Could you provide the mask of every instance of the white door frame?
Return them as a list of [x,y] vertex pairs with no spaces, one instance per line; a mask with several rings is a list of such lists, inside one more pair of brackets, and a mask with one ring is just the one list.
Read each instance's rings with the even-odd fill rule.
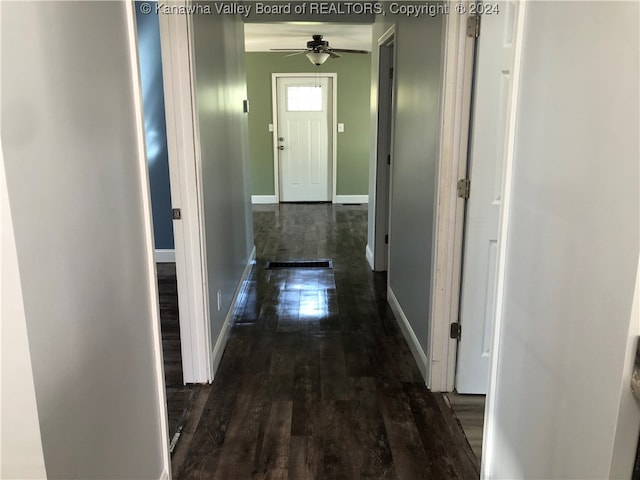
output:
[[332,144],[329,150],[331,158],[330,160],[331,192],[332,203],[336,203],[337,165],[337,142],[336,138],[337,132],[337,73],[272,73],[272,121],[274,126],[272,135],[273,145],[274,177],[274,182],[276,203],[280,203],[279,174],[279,163],[278,136],[277,79],[288,77],[328,78],[332,85],[332,113],[329,123],[329,128],[332,132],[331,139]]
[[164,387],[165,382],[162,343],[161,320],[158,302],[157,272],[155,266],[155,256],[151,196],[151,191],[149,179],[149,169],[146,148],[145,129],[142,88],[140,72],[140,57],[139,57],[135,2],[130,2],[127,9],[127,21],[129,33],[129,47],[131,55],[132,70],[136,89],[135,102],[135,112],[137,124],[138,150],[138,159],[142,190],[142,202],[146,221],[144,225],[145,235],[149,248],[147,252],[147,261],[149,278],[154,282],[149,291],[150,303],[158,305],[152,309],[154,342],[153,350],[156,369],[155,376],[156,385],[160,387],[157,393],[158,399],[158,413],[162,422],[160,434],[162,456],[164,468],[160,478],[171,478],[171,459],[169,431],[166,422],[168,418],[168,411],[166,401],[166,391]]
[[467,15],[447,15],[444,49],[442,115],[440,150],[438,165],[438,181],[436,199],[436,217],[434,227],[434,241],[431,302],[426,384],[433,391],[453,391],[454,385],[457,341],[450,338],[450,324],[458,321],[464,225],[464,200],[457,198],[457,182],[466,176],[472,89],[474,46],[476,40],[467,36],[466,27]]
[[[465,211],[465,202],[457,197],[457,181],[467,176],[468,147],[473,81],[475,38],[467,37],[466,26],[468,15],[447,15],[444,54],[444,87],[442,103],[441,147],[438,168],[438,182],[434,247],[434,267],[432,273],[431,309],[430,313],[428,363],[426,384],[433,391],[454,391],[457,341],[450,338],[450,325],[459,319]],[[503,174],[503,202],[500,215],[496,301],[496,315],[494,319],[494,334],[490,357],[490,370],[495,371],[494,364],[497,360],[496,333],[499,329],[499,316],[503,290],[504,254],[501,249],[507,234],[506,216],[508,212],[515,123],[516,101],[519,76],[524,4],[521,5],[517,22],[513,83],[508,114],[507,152]],[[491,403],[488,394],[487,415]]]
[[[173,220],[175,250],[183,377],[184,383],[206,383],[212,381],[211,346],[207,284],[206,257],[204,231],[200,149],[200,141],[197,118],[194,62],[193,57],[192,18],[188,15],[160,14],[159,19],[167,131],[167,139],[172,206],[181,210],[181,220]],[[187,5],[190,0],[179,0],[180,4]]]
[[489,381],[485,407],[485,418],[483,434],[484,444],[481,466],[481,478],[487,478],[492,470],[494,460],[499,453],[494,450],[496,434],[495,427],[493,420],[496,416],[496,404],[494,400],[498,386],[497,377],[502,330],[506,264],[506,247],[508,238],[513,174],[512,176],[515,145],[515,140],[517,120],[517,102],[520,83],[524,32],[526,17],[527,2],[520,2],[515,23],[514,41],[514,56],[512,78],[512,88],[507,109],[505,153],[505,161],[503,175],[503,201],[501,207],[498,234],[498,241],[495,308],[494,323],[490,351]]
[[[366,253],[371,268],[375,271],[384,271],[389,269],[388,250],[390,243],[390,237],[385,243],[385,236],[390,232],[391,216],[391,181],[392,169],[387,164],[386,154],[389,154],[393,160],[394,121],[396,109],[396,86],[395,77],[390,79],[386,72],[389,67],[396,73],[396,56],[395,52],[396,26],[392,25],[377,41],[378,60],[377,109],[375,150],[372,154],[376,160],[375,177],[375,191],[370,197],[373,201],[373,230],[374,234],[373,249],[368,244]],[[390,60],[385,52],[384,63],[382,52],[385,47],[394,49]],[[381,104],[387,104],[391,102],[389,112],[384,107],[381,111]],[[391,98],[388,97],[391,90]]]

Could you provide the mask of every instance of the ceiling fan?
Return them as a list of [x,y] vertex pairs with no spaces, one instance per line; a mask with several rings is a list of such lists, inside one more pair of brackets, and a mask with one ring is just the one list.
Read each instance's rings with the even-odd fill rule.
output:
[[347,53],[366,54],[370,52],[363,50],[347,49],[331,48],[328,41],[324,40],[322,35],[316,34],[312,36],[312,40],[306,43],[307,47],[304,49],[270,49],[273,51],[282,51],[295,52],[288,56],[303,54],[304,53],[312,63],[318,66],[322,64],[329,58],[338,58],[342,56],[338,53]]

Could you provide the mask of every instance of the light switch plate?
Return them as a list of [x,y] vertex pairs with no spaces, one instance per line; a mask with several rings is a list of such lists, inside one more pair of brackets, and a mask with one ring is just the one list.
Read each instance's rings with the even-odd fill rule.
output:
[[274,131],[274,127],[273,124],[269,123],[271,124],[268,124],[268,130],[269,132],[273,132]]
[[344,131],[344,123],[338,123],[337,130],[339,133],[343,133]]

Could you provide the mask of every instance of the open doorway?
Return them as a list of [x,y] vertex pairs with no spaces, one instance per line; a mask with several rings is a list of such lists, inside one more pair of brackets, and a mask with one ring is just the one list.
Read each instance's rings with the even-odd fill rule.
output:
[[[382,39],[384,62],[389,66],[398,58],[403,69],[404,88],[398,88],[398,102],[403,108],[397,130],[399,139],[389,140],[397,133],[393,128],[393,115],[387,115],[387,124],[381,131],[380,139],[387,142],[381,152],[382,159],[389,160],[393,145],[397,147],[398,188],[394,188],[393,205],[401,215],[394,215],[394,243],[398,241],[395,251],[394,278],[385,286],[391,308],[417,362],[421,375],[426,379],[430,364],[426,357],[429,347],[428,318],[430,306],[429,292],[431,288],[429,274],[433,269],[432,258],[433,221],[436,209],[434,203],[438,178],[437,163],[439,150],[440,106],[438,100],[443,87],[441,57],[444,23],[440,19],[426,20],[429,25],[411,21],[401,26],[407,42],[398,47],[395,36]],[[262,191],[252,188],[252,193],[268,204],[277,201],[273,157],[262,164],[255,162],[254,151],[261,155],[273,153],[273,136],[278,135],[273,120],[273,105],[269,104],[271,86],[268,81],[277,62],[294,61],[281,53],[265,53],[270,56],[257,67],[247,62],[247,78],[249,82],[249,105],[244,101],[244,112],[249,112],[249,123],[256,119],[255,128],[250,127],[251,173],[254,181],[275,180]],[[357,164],[357,158],[363,158],[368,169],[370,157],[371,118],[379,112],[370,110],[372,76],[370,64],[357,70],[365,77],[365,82],[347,94],[347,103],[351,108],[340,108],[337,135],[339,140],[356,139],[365,143],[364,155],[345,155],[345,164],[338,161],[336,203],[352,202],[363,197],[367,200],[369,193],[341,191],[341,182]],[[209,141],[214,156],[202,152],[216,167],[207,178],[226,179],[221,173],[232,172],[238,165],[238,156],[220,154],[220,149],[232,144],[225,135],[239,131],[240,122],[234,123],[231,128],[220,129],[218,123],[211,122],[202,128],[200,141]],[[223,91],[227,84],[224,72],[211,66],[207,79],[197,84],[201,98],[211,102],[224,96],[207,94]],[[353,111],[356,98],[364,98],[367,114],[353,121],[342,122],[340,116]],[[382,100],[388,112],[393,112],[394,95],[392,71],[387,67],[386,99]],[[314,72],[337,68],[338,62],[353,68],[356,58],[335,59],[320,68],[310,64]],[[215,193],[223,191],[204,189],[211,198],[210,206],[224,206],[232,196]],[[267,92],[263,95],[252,95],[251,90],[251,77],[257,70],[260,78],[258,82]],[[209,300],[220,312],[220,292],[209,288]],[[409,39],[424,41],[434,47],[424,51],[417,51]],[[234,79],[242,80],[242,64],[233,71]],[[362,192],[368,192],[367,175],[357,175],[364,185]],[[243,101],[233,101],[231,112],[239,112]],[[261,148],[253,149],[255,139],[267,140]],[[297,246],[303,246],[306,232],[302,232]],[[202,33],[203,43],[211,44],[209,36]],[[339,79],[354,79],[355,75],[338,75]],[[216,226],[227,217],[215,216]],[[287,65],[283,72],[300,71]],[[225,249],[211,250],[211,258],[219,258],[214,254]],[[396,173],[395,158],[391,158],[394,177]],[[364,262],[364,244],[358,261]],[[198,74],[203,76],[205,71],[199,63]],[[339,95],[346,91],[340,84]],[[310,63],[301,56],[302,63]],[[387,25],[380,34],[389,30]],[[224,336],[220,342],[224,349]],[[210,273],[217,270],[206,268]]]
[[[442,175],[437,169],[441,109],[438,100],[443,88],[440,47],[424,52],[416,52],[409,41],[400,48],[391,34],[387,39],[382,36],[382,59],[388,66],[399,60],[404,70],[403,80],[405,88],[398,88],[398,101],[404,108],[396,134],[390,117],[387,126],[381,129],[380,141],[388,138],[377,159],[391,156],[392,166],[396,166],[394,154],[398,156],[398,189],[394,188],[394,208],[397,199],[398,216],[394,228],[396,246],[393,281],[388,283],[389,301],[423,375],[427,382],[433,382],[431,369],[434,364],[427,356],[432,354],[435,335],[429,332],[429,312],[432,306],[429,292],[436,290],[430,282],[429,274],[436,270],[432,257],[434,230],[436,187]],[[257,71],[262,79],[259,83],[268,92],[263,95],[252,95],[249,82],[249,125],[256,118],[256,128],[250,127],[251,172],[254,183],[275,179],[262,191],[252,187],[254,203],[275,203],[277,199],[273,157],[263,164],[254,163],[254,151],[264,154],[273,152],[275,129],[272,107],[269,103],[269,77],[278,61],[290,61],[292,57],[270,53],[260,67],[247,61],[247,80]],[[443,23],[435,19],[428,26],[410,22],[402,25],[404,38],[427,39],[429,44],[443,46]],[[344,123],[343,131],[338,127],[336,134],[339,138],[365,138],[368,143],[371,124],[367,118]],[[338,161],[336,203],[352,202],[363,197],[368,201],[368,194],[346,194],[340,190],[341,167]],[[383,102],[393,112],[393,78],[388,68],[387,99]],[[367,78],[366,86],[371,86],[371,64],[366,68],[360,68]],[[266,139],[266,147],[255,150],[253,144],[256,138]],[[371,100],[370,89],[360,88],[366,100]],[[347,100],[352,103],[360,92],[355,89]],[[368,167],[370,154],[368,147],[363,157]],[[350,156],[346,171],[353,166],[355,156]],[[220,196],[215,205],[221,205],[229,198]],[[215,292],[208,297],[217,301],[219,311],[220,295],[216,297]],[[425,53],[429,54],[428,62],[418,61],[418,53],[423,61]],[[356,57],[345,63],[351,66],[357,61]],[[288,66],[282,71],[289,72],[298,70]],[[323,65],[319,70],[324,73],[330,67]],[[338,74],[341,80],[353,76]],[[387,193],[386,205],[392,206]],[[318,67],[310,64],[310,68],[318,72]],[[390,171],[386,183],[392,183]],[[207,136],[218,130],[207,130]],[[391,215],[387,212],[384,226]],[[238,110],[242,102],[236,102],[235,106]],[[398,151],[392,151],[392,145],[397,146]],[[436,391],[448,391],[442,386]],[[399,136],[392,142],[389,137]],[[339,92],[344,93],[344,88],[340,87]],[[262,75],[266,70],[270,75]]]
[[[316,22],[314,24],[294,23],[245,23],[245,62],[249,111],[249,144],[251,179],[251,198],[253,204],[273,204],[283,201],[327,201],[339,204],[368,204],[368,178],[370,143],[370,121],[371,53],[341,53],[319,65],[313,64],[299,47],[303,48],[313,35],[319,35],[332,47],[371,52],[372,24],[329,23]],[[283,173],[287,171],[290,135],[284,131],[286,125],[278,121],[278,107],[276,83],[281,78],[294,75],[312,84],[327,81],[333,95],[333,101],[328,104],[330,117],[327,134],[329,138],[328,159],[317,172],[328,182],[328,188],[322,187],[322,195],[311,197],[309,189],[301,196],[281,198]],[[310,145],[312,153],[320,151],[316,145]],[[271,51],[280,47],[288,51]]]

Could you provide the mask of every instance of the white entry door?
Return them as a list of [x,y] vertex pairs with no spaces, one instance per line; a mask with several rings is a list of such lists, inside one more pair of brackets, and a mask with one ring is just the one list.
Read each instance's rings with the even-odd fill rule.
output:
[[499,13],[494,12],[482,16],[477,56],[469,172],[471,184],[466,216],[460,313],[462,331],[458,349],[456,376],[456,388],[459,393],[486,394],[488,385],[489,355],[495,309],[495,296],[499,218],[502,198],[507,121],[512,80],[511,76],[515,50],[514,45],[518,2],[499,2]]
[[279,167],[279,200],[283,202],[312,201],[330,201],[332,197],[330,178],[331,174],[330,162],[332,149],[332,131],[329,127],[332,117],[332,83],[330,78],[315,76],[311,77],[276,77],[277,99],[277,148]]

